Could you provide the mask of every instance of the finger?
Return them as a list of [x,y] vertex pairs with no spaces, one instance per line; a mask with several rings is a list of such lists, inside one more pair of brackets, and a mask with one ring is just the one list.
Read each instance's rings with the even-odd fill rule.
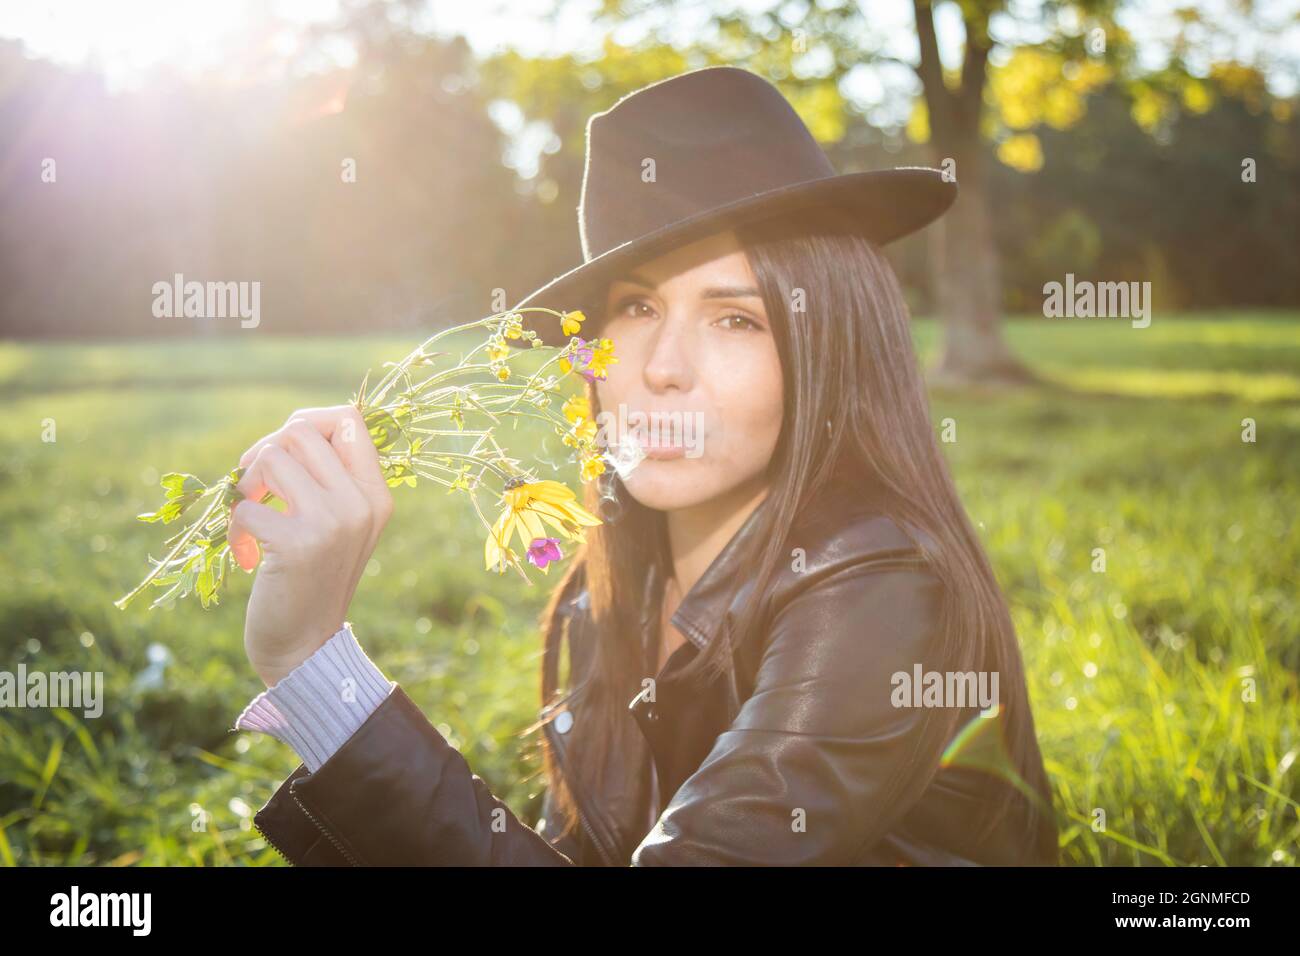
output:
[[[246,467],[261,449],[264,445],[277,441],[283,437],[289,427],[295,420],[302,419],[315,428],[315,414],[329,409],[307,408],[297,410],[290,414],[283,425],[278,429],[264,436],[248,447],[240,457],[239,464]],[[329,438],[328,433],[322,437]],[[346,406],[337,406],[341,409]]]
[[360,411],[352,404],[328,407],[300,409],[291,416],[308,422],[333,446],[345,468],[363,488],[388,487],[383,475],[378,453]]
[[326,493],[304,467],[288,451],[276,444],[265,444],[260,449],[235,487],[246,498],[258,502],[269,491],[286,502],[291,513],[308,512],[321,507]]
[[[328,407],[299,409],[290,416],[286,424],[300,419],[314,428],[322,438],[330,443],[344,468],[373,501],[387,496],[387,483],[383,475],[377,451],[366,427],[363,416],[354,405],[341,405]],[[283,433],[282,429],[261,439],[247,450],[239,461],[242,466],[247,466],[264,445],[276,440]]]
[[393,510],[392,494],[382,470],[379,455],[360,411],[352,404],[322,408],[306,408],[295,412],[291,419],[300,419],[316,429],[323,439],[328,441],[356,487],[368,502],[375,521],[374,526],[376,535],[386,523]]
[[257,501],[245,499],[235,503],[227,532],[227,538],[236,561],[246,570],[251,570],[257,565],[260,555],[259,542],[264,542],[273,547],[289,533],[289,518],[273,508]]
[[304,466],[320,485],[330,491],[349,492],[359,498],[356,482],[344,466],[338,453],[313,425],[304,419],[295,417],[269,438],[269,443],[279,444]]
[[318,430],[304,419],[294,418],[283,429],[286,449],[316,477],[318,472],[328,476],[323,485],[328,493],[325,503],[331,514],[346,527],[363,528],[368,535],[375,530],[376,509],[371,499],[346,469],[334,447],[322,436]]

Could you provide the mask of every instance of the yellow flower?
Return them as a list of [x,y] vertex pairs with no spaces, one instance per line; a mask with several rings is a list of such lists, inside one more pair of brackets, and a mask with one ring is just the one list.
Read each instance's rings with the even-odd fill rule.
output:
[[487,350],[487,356],[490,362],[495,363],[506,359],[511,355],[512,349],[503,339],[494,339],[490,341]]
[[577,335],[581,329],[581,324],[586,318],[583,312],[579,310],[564,313],[561,326],[562,334],[569,336]]
[[618,360],[613,353],[614,344],[611,339],[602,338],[594,346],[592,356],[587,366],[588,370],[595,378],[605,379],[609,364],[616,364]]
[[602,522],[579,504],[573,491],[561,482],[550,480],[520,483],[506,489],[502,498],[505,507],[485,542],[485,569],[490,570],[496,567],[503,573],[507,564],[514,563],[515,555],[509,547],[511,538],[517,533],[525,551],[535,539],[548,537],[545,524],[551,525],[565,538],[583,541],[581,526],[597,526]]
[[575,424],[585,419],[591,419],[591,411],[588,399],[583,394],[575,394],[566,400],[562,408],[563,415],[571,422]]
[[508,366],[502,365],[497,369],[496,373],[499,380],[503,382],[507,380],[510,376],[510,371]]
[[598,431],[598,427],[594,421],[586,420],[580,420],[570,431],[563,436],[562,443],[570,447],[577,448],[580,444],[594,440]]
[[603,459],[600,455],[593,455],[583,459],[581,470],[581,477],[583,481],[590,481],[599,475],[604,473],[606,469],[605,463]]

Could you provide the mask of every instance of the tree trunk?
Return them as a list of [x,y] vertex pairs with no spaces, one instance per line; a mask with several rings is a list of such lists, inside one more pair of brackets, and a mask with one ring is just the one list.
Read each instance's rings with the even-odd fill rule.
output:
[[986,181],[976,142],[965,149],[954,150],[959,194],[952,208],[931,227],[931,263],[932,279],[944,325],[944,338],[941,358],[931,374],[935,384],[962,384],[976,382],[1032,382],[1035,376],[1012,354],[1002,334],[1001,283],[999,259],[992,232]]
[[976,7],[963,11],[965,38],[963,60],[956,86],[950,88],[939,53],[932,0],[913,0],[920,52],[917,70],[928,111],[935,164],[954,174],[960,190],[952,208],[931,227],[931,275],[945,329],[942,357],[930,376],[931,384],[965,384],[979,382],[1033,382],[1034,376],[1008,349],[1001,331],[1001,282],[998,256],[991,229],[987,177],[984,169],[980,125],[991,40],[988,31],[988,11]]

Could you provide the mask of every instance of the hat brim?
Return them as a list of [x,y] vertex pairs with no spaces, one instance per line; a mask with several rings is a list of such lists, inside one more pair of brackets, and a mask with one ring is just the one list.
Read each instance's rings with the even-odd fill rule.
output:
[[[678,221],[612,248],[559,276],[530,293],[511,308],[511,312],[534,306],[563,311],[592,306],[589,297],[597,286],[614,278],[617,272],[683,242],[731,226],[817,207],[833,207],[845,210],[861,224],[861,235],[881,246],[921,229],[945,213],[957,196],[957,183],[945,178],[941,170],[919,167],[905,167],[828,176],[796,183],[749,196]],[[560,331],[558,318],[541,313],[524,313],[524,327],[535,329],[545,345],[561,345],[569,339]],[[506,339],[516,346],[525,347],[530,343],[522,339]]]

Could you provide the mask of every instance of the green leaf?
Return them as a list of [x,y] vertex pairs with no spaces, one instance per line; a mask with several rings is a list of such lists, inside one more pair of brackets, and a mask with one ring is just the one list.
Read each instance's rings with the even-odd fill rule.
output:
[[379,409],[367,414],[366,419],[369,433],[378,451],[383,452],[389,450],[395,446],[402,437],[402,427],[389,411]]

